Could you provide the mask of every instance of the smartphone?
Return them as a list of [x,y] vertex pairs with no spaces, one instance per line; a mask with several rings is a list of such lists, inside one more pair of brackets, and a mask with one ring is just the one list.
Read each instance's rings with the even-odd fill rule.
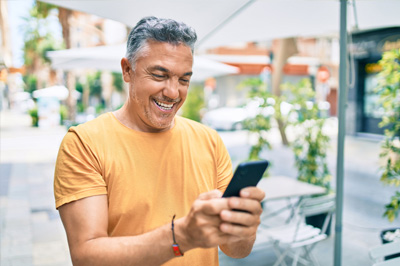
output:
[[226,197],[239,196],[240,190],[246,187],[252,186],[256,186],[262,177],[269,164],[269,162],[265,160],[256,161],[244,162],[237,167],[231,180],[222,197]]

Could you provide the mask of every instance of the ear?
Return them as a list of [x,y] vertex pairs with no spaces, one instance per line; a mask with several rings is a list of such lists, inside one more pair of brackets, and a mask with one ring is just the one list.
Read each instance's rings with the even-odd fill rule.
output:
[[121,64],[123,80],[126,82],[130,82],[131,81],[131,77],[130,75],[132,71],[132,69],[129,60],[126,58],[122,58],[121,60]]

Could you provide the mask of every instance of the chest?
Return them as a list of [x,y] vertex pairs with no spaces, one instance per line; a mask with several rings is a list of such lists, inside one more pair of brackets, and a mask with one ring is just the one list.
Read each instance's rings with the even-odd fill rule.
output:
[[113,146],[107,147],[108,152],[102,160],[103,170],[103,176],[107,185],[109,204],[109,216],[110,222],[114,221],[116,226],[121,219],[132,221],[137,220],[136,224],[145,223],[155,227],[169,220],[171,215],[183,216],[188,212],[193,201],[202,193],[217,188],[217,172],[215,164],[214,151],[212,147],[204,143],[198,143],[193,144],[182,139],[178,140],[167,139],[163,141],[158,140],[146,143],[139,139],[125,140],[124,145],[117,147]]

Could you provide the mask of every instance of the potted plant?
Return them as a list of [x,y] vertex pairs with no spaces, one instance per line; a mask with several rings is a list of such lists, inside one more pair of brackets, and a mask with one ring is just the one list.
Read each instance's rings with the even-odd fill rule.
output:
[[[400,187],[400,106],[400,49],[396,49],[383,53],[382,58],[379,62],[381,69],[378,75],[378,86],[376,90],[380,97],[380,100],[384,113],[382,120],[378,126],[385,128],[384,133],[384,140],[382,143],[380,156],[383,161],[382,173],[380,179],[384,184]],[[398,191],[391,197],[391,201],[385,206],[384,216],[391,222],[395,220],[398,216],[400,204],[400,191]],[[392,241],[395,239],[400,240],[400,233],[399,237],[393,238],[396,228],[385,230],[381,233],[382,242],[385,243]]]
[[292,110],[296,115],[297,119],[292,122],[294,139],[291,144],[295,158],[295,164],[298,171],[298,179],[302,181],[324,187],[329,193],[330,187],[331,175],[327,165],[326,154],[329,146],[330,138],[324,130],[326,118],[320,115],[321,113],[317,103],[314,102],[315,97],[315,93],[309,80],[305,79],[296,84],[290,84],[288,83],[283,85],[283,90],[290,93],[288,100],[293,106]]
[[30,116],[31,116],[32,126],[34,127],[38,127],[38,123],[39,119],[38,114],[38,109],[35,105],[35,107],[31,109],[28,111]]
[[[326,188],[326,193],[332,193],[330,185],[331,179],[331,175],[328,167],[326,155],[330,142],[330,138],[325,132],[324,127],[327,120],[323,115],[318,105],[315,101],[315,92],[312,88],[310,81],[305,79],[296,84],[283,84],[282,90],[289,92],[288,100],[293,106],[291,112],[296,114],[297,119],[292,122],[294,139],[290,145],[294,153],[295,159],[295,165],[298,171],[298,180]],[[324,222],[327,214],[320,214],[306,217],[306,223],[318,228],[322,228]],[[326,233],[330,235],[330,222]]]
[[250,78],[243,81],[239,84],[239,89],[247,88],[249,89],[248,96],[248,100],[252,103],[256,103],[257,108],[255,115],[249,118],[244,121],[244,128],[248,130],[252,134],[256,136],[257,142],[251,147],[249,155],[249,160],[256,160],[261,159],[260,156],[261,151],[265,148],[272,149],[271,144],[268,139],[268,131],[272,128],[273,124],[279,124],[283,131],[281,132],[282,143],[287,146],[287,138],[285,132],[286,128],[289,123],[288,118],[288,106],[285,95],[279,95],[279,96],[272,94],[265,83],[259,78]]
[[[329,146],[330,139],[324,130],[326,119],[315,101],[315,93],[308,79],[304,79],[296,84],[287,83],[282,85],[281,89],[283,93],[278,97],[274,96],[266,90],[261,82],[260,83],[250,80],[245,81],[243,84],[252,84],[249,94],[249,99],[260,101],[259,112],[254,118],[245,120],[245,126],[249,131],[257,134],[258,140],[256,144],[251,147],[249,159],[259,159],[259,155],[263,147],[272,148],[267,138],[267,133],[271,128],[272,118],[281,119],[285,124],[285,130],[289,124],[293,127],[294,139],[290,145],[294,152],[296,166],[298,170],[298,179],[302,181],[321,186],[327,189],[327,192],[331,192],[330,187],[331,175],[327,166],[326,153]],[[289,111],[281,109],[283,104],[290,106]],[[267,108],[273,108],[273,111],[267,111]]]
[[68,118],[68,111],[67,106],[63,105],[60,105],[60,110],[59,108],[60,116],[60,125],[64,125],[64,121]]
[[[331,140],[324,130],[324,126],[327,120],[323,115],[315,100],[315,92],[312,88],[311,83],[307,78],[296,84],[287,83],[281,86],[282,94],[278,97],[269,93],[261,83],[247,81],[246,84],[252,84],[249,96],[251,100],[260,100],[260,110],[267,108],[273,108],[273,112],[264,112],[269,114],[264,116],[262,111],[254,118],[246,120],[245,127],[251,132],[257,134],[258,139],[257,143],[252,146],[249,155],[249,159],[259,159],[259,155],[263,147],[272,148],[267,138],[267,133],[271,128],[271,119],[283,121],[286,130],[292,130],[291,134],[294,138],[290,145],[294,153],[295,159],[295,165],[298,171],[298,179],[305,182],[324,187],[328,194],[332,192],[330,187],[331,175],[327,163],[326,154]],[[321,228],[325,220],[326,214],[307,217],[306,222],[314,226]],[[282,108],[282,106],[291,106],[288,108]],[[326,232],[330,233],[330,226]]]
[[269,149],[273,149],[267,137],[268,136],[268,132],[272,127],[271,121],[271,117],[275,111],[274,110],[275,102],[274,98],[271,93],[267,90],[266,86],[260,79],[256,78],[250,78],[241,82],[239,88],[249,87],[248,98],[249,100],[257,104],[255,115],[250,118],[245,119],[243,123],[243,127],[251,133],[255,135],[257,140],[255,144],[251,146],[248,158],[250,160],[260,160],[260,154],[263,148],[267,147]]

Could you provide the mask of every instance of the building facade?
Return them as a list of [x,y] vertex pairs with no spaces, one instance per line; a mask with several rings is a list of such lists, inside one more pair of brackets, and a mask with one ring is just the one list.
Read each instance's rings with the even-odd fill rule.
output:
[[382,53],[394,49],[400,49],[400,27],[392,27],[388,28],[378,29],[353,33],[350,40],[349,51],[350,64],[349,65],[349,83],[348,97],[347,122],[347,134],[353,135],[368,134],[382,134],[383,130],[378,125],[382,118],[383,114],[383,109],[379,101],[379,96],[374,92],[378,84],[378,80],[377,75],[381,69],[378,62],[382,57]]

